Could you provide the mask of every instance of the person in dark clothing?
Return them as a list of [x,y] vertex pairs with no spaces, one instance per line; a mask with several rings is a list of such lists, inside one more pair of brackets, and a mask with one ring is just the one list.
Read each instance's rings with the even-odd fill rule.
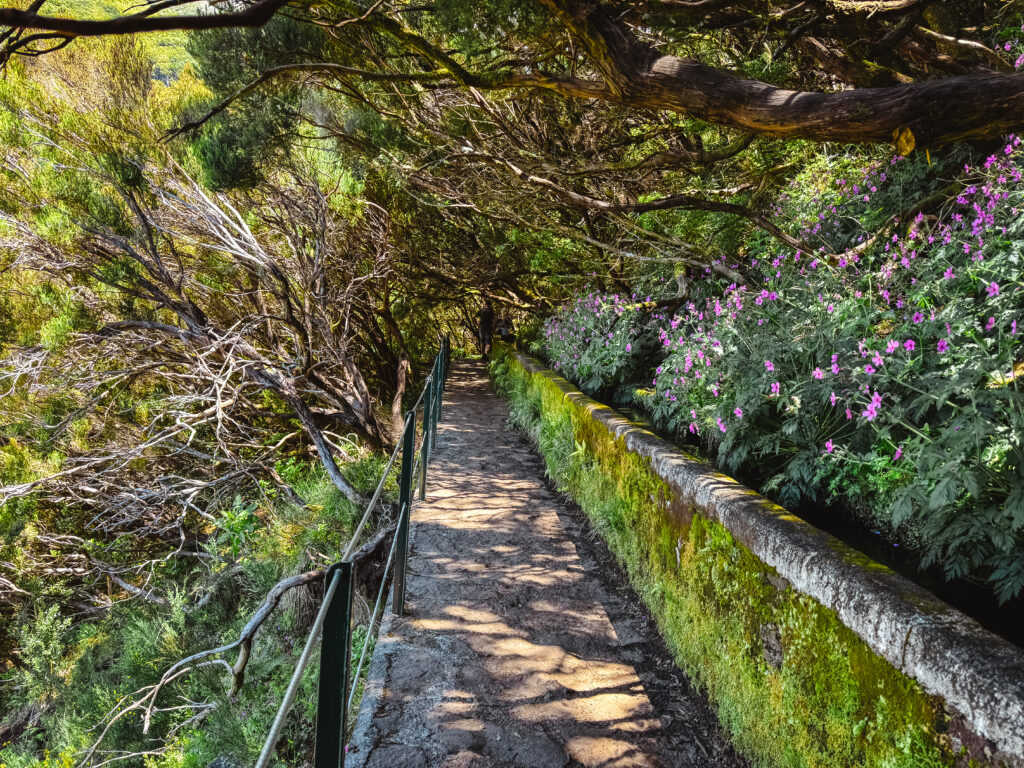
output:
[[495,331],[501,340],[508,343],[514,343],[514,328],[511,320],[507,315],[503,313],[498,318]]
[[481,345],[483,360],[487,362],[492,344],[492,336],[495,319],[495,315],[493,309],[489,300],[485,300],[483,306],[475,315],[479,323],[479,340]]

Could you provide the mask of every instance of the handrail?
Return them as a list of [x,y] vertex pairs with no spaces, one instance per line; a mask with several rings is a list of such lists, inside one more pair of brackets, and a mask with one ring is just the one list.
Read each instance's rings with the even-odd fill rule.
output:
[[[450,339],[446,336],[442,340],[431,371],[416,402],[406,414],[403,429],[379,482],[340,560],[327,571],[324,597],[254,768],[266,768],[269,764],[303,676],[311,660],[317,641],[330,635],[332,643],[323,642],[321,655],[314,768],[343,768],[345,760],[344,742],[347,716],[386,587],[388,574],[394,562],[392,611],[399,616],[404,613],[405,573],[408,551],[408,527],[413,504],[413,489],[418,475],[420,500],[425,499],[427,471],[441,413],[441,404],[450,362]],[[367,633],[353,680],[352,692],[348,691],[351,660],[351,606],[353,590],[353,570],[351,557],[400,453],[402,458],[398,522],[376,602],[367,627]],[[422,405],[423,414],[420,447],[415,447],[416,415]]]
[[312,651],[320,634],[328,608],[332,602],[340,581],[340,571],[335,571],[324,597],[321,607],[315,619],[295,670],[284,695],[256,764],[256,768],[266,768],[276,747],[286,717],[289,712],[303,674],[312,655]]

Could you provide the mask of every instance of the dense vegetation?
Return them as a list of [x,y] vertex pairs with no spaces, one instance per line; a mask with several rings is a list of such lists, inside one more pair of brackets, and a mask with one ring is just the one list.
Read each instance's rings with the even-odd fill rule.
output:
[[[1024,298],[1021,282],[1024,192],[1019,138],[1014,137],[988,157],[958,147],[932,160],[900,158],[853,167],[848,158],[821,157],[808,164],[781,195],[774,211],[782,218],[803,223],[800,235],[816,249],[787,253],[766,239],[750,242],[742,261],[727,264],[744,275],[742,284],[708,274],[682,302],[656,280],[649,295],[589,293],[548,320],[540,346],[556,368],[589,392],[642,406],[655,423],[685,439],[702,442],[727,470],[751,469],[763,489],[791,508],[806,499],[841,500],[918,551],[924,565],[938,563],[950,578],[970,574],[989,581],[999,598],[1011,598],[1024,590],[1024,482],[1020,437],[1024,430],[1019,384]],[[937,187],[942,201],[926,214],[917,204]],[[905,226],[893,226],[908,209]]]
[[[838,496],[874,514],[952,573],[984,577],[1005,598],[1023,586],[1019,371],[1020,148],[1010,133],[1024,123],[1024,19],[1020,2],[634,2],[615,9],[597,2],[291,2],[264,0],[196,13],[187,0],[144,5],[50,1],[1,12],[0,141],[0,765],[204,765],[217,756],[253,759],[326,565],[338,553],[443,329],[472,352],[473,313],[485,295],[529,334],[550,315],[545,353],[588,389],[642,404],[669,429],[699,435],[727,466],[764,466],[766,488],[785,500]],[[131,708],[175,662],[236,640],[262,600],[284,582],[293,584],[256,637],[243,685],[233,647],[161,689],[151,722]],[[298,712],[277,757],[301,765],[310,723]],[[780,98],[807,111],[774,108]],[[386,504],[374,523],[390,524]]]
[[[387,302],[390,251],[380,241],[387,224],[360,195],[360,184],[318,152],[293,151],[290,163],[237,198],[214,197],[191,179],[205,167],[193,150],[172,158],[158,145],[159,134],[204,87],[186,67],[169,87],[155,80],[153,60],[136,40],[101,42],[12,69],[3,83],[4,203],[1,348],[3,352],[0,459],[0,604],[4,666],[0,703],[0,763],[10,766],[104,762],[133,754],[170,763],[204,764],[222,755],[247,760],[258,751],[317,605],[323,567],[336,559],[382,470],[379,449],[390,441],[391,401],[399,408],[410,361],[432,354],[433,338],[406,344]],[[306,707],[288,724],[281,757],[309,751],[311,713]],[[160,687],[164,674],[194,654],[227,645],[230,653],[195,659]],[[264,625],[250,623],[258,605],[279,606]],[[253,654],[234,655],[259,631]],[[386,506],[375,517],[386,526]]]

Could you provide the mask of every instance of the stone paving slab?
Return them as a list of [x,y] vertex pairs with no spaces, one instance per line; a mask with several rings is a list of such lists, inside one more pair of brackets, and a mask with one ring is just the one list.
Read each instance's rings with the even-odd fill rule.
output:
[[544,483],[535,453],[522,437],[504,431],[505,404],[492,393],[482,364],[460,363],[452,370],[435,457],[429,474],[428,500],[414,508],[405,618],[386,613],[346,765],[358,768],[561,768],[569,766],[670,768],[690,764],[666,737],[627,650],[638,642],[638,633],[628,625],[613,626],[605,607],[618,600],[589,575],[560,519],[561,501]]

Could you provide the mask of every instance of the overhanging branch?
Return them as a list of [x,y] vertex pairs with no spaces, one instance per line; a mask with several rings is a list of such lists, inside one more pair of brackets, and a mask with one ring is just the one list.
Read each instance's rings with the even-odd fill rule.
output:
[[123,35],[143,32],[181,30],[204,30],[229,27],[257,27],[267,23],[274,13],[286,5],[289,0],[262,0],[242,11],[233,13],[163,16],[151,16],[139,14],[121,16],[104,20],[75,19],[44,16],[33,12],[11,8],[0,8],[0,25],[21,29],[33,29],[58,33],[71,37]]

